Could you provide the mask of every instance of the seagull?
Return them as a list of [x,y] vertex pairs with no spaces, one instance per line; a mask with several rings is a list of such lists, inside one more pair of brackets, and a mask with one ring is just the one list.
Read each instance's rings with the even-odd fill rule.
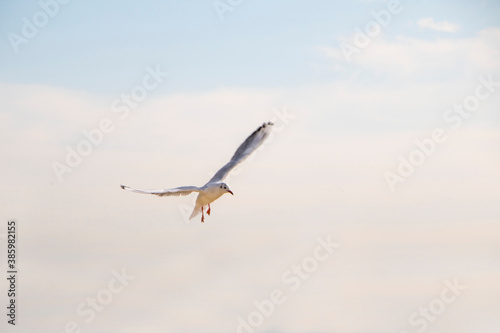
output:
[[158,190],[145,190],[132,188],[128,186],[120,185],[122,189],[133,192],[139,193],[156,195],[161,197],[166,196],[184,196],[194,192],[199,193],[197,197],[194,209],[189,219],[191,220],[201,212],[201,222],[204,223],[204,206],[208,206],[207,214],[210,215],[211,211],[210,204],[222,196],[227,193],[234,195],[227,184],[222,182],[230,172],[234,168],[243,161],[261,145],[269,135],[274,124],[271,121],[263,124],[254,131],[239,147],[234,154],[229,162],[228,162],[219,170],[215,174],[206,184],[201,187],[193,186],[182,186],[174,188]]

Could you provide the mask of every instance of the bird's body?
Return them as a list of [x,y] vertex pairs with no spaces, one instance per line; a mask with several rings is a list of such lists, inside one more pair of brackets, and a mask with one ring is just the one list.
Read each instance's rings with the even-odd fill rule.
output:
[[175,188],[159,190],[147,190],[135,189],[121,184],[121,188],[132,192],[148,194],[152,194],[160,196],[180,196],[187,195],[193,192],[199,192],[190,220],[202,212],[201,222],[204,222],[204,206],[208,206],[207,214],[210,215],[211,209],[210,204],[226,193],[234,194],[226,183],[222,182],[232,169],[246,158],[261,145],[270,133],[272,122],[265,123],[252,133],[239,147],[229,162],[224,165],[203,187],[189,186],[183,186]]
[[214,184],[209,184],[205,187],[203,191],[198,194],[193,211],[189,219],[191,219],[198,215],[202,211],[203,207],[208,205],[209,209],[207,212],[210,216],[210,204],[219,198],[226,193],[232,193],[227,184],[223,183],[212,183]]

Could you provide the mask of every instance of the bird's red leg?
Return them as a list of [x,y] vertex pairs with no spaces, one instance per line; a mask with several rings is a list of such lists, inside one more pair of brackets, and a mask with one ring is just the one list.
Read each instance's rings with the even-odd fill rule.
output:
[[209,216],[211,212],[210,204],[208,204],[208,208],[207,213]]
[[204,215],[203,206],[201,207],[202,213],[201,222],[204,223]]

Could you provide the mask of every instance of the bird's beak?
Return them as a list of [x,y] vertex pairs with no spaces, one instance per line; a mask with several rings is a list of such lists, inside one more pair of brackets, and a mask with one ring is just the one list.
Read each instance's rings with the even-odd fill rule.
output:
[[227,192],[233,195],[234,195],[232,191],[231,190],[227,190]]

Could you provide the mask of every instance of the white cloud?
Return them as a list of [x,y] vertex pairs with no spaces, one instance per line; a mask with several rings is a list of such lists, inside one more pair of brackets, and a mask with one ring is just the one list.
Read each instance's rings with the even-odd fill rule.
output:
[[[392,331],[421,305],[421,294],[432,298],[436,289],[431,283],[459,272],[491,293],[476,296],[484,305],[475,307],[465,299],[458,315],[499,308],[494,302],[499,286],[482,284],[481,274],[497,275],[494,258],[496,219],[486,220],[499,211],[494,200],[500,187],[497,129],[461,131],[431,158],[395,197],[390,193],[381,175],[394,164],[398,155],[413,149],[413,139],[426,137],[429,131],[408,131],[403,120],[413,122],[421,115],[430,115],[429,127],[440,126],[443,109],[462,97],[460,90],[470,94],[468,82],[420,83],[399,84],[397,79],[388,83],[366,84],[360,79],[292,90],[221,89],[209,92],[151,97],[122,122],[110,111],[108,102],[96,96],[80,95],[51,87],[17,86],[3,85],[0,91],[0,109],[12,111],[0,115],[5,125],[0,153],[5,159],[1,173],[7,175],[0,198],[24,227],[25,294],[20,299],[27,319],[39,312],[40,304],[45,305],[44,322],[30,325],[44,325],[44,331],[58,331],[67,320],[83,321],[75,312],[77,305],[106,285],[110,269],[124,267],[138,278],[84,329],[109,333],[110,328],[150,326],[149,331],[167,327],[195,331],[207,326],[206,332],[235,331],[237,317],[250,313],[255,299],[263,300],[273,288],[284,288],[280,274],[313,250],[308,242],[318,235],[331,234],[343,247],[263,324],[263,330],[273,327],[284,332]],[[220,199],[213,207],[213,214],[203,226],[198,220],[186,226],[177,208],[181,198],[168,199],[129,194],[118,188],[120,181],[143,187],[197,184],[207,180],[207,172],[222,165],[253,126],[269,118],[274,108],[287,105],[298,117],[254,160],[245,162],[241,174],[230,180],[237,195]],[[495,68],[495,57],[479,53],[499,49],[493,41],[498,31],[492,30],[458,42],[400,39],[400,43],[385,41],[366,50],[378,59],[361,59],[357,63],[362,69],[395,74],[408,66],[408,78],[422,70],[419,57],[435,49],[441,50],[435,68],[459,56],[454,53],[473,47],[472,54],[461,60],[475,70]],[[112,116],[118,127],[63,184],[48,185],[51,159],[61,157],[69,137],[81,138],[81,130],[95,125],[102,116]],[[401,125],[401,132],[366,130],[347,134],[330,128],[341,128],[348,118],[357,123]],[[35,302],[27,291],[36,290],[41,281],[48,286]],[[183,313],[195,312],[197,321],[183,320]],[[460,323],[448,322],[448,332],[460,330]],[[360,323],[358,311],[374,314]],[[307,307],[314,320],[303,312]],[[399,56],[401,63],[390,66]],[[70,120],[71,127],[59,125]],[[43,274],[30,274],[43,268]],[[483,259],[478,270],[477,258]],[[333,322],[331,313],[338,314]],[[63,248],[64,256],[56,251]]]
[[333,67],[338,71],[350,71],[354,73],[354,69],[364,69],[375,75],[388,75],[395,79],[405,77],[414,81],[422,79],[429,81],[446,79],[471,78],[481,73],[487,74],[500,70],[500,28],[491,28],[480,31],[476,36],[469,38],[443,38],[432,40],[399,36],[394,40],[379,38],[374,40],[357,54],[352,55],[352,63],[348,63],[344,58],[342,50],[338,47],[320,47],[321,51],[334,60]]
[[457,31],[459,29],[459,25],[445,21],[439,22],[434,21],[434,18],[430,17],[419,19],[417,23],[419,27],[433,30],[453,33]]

